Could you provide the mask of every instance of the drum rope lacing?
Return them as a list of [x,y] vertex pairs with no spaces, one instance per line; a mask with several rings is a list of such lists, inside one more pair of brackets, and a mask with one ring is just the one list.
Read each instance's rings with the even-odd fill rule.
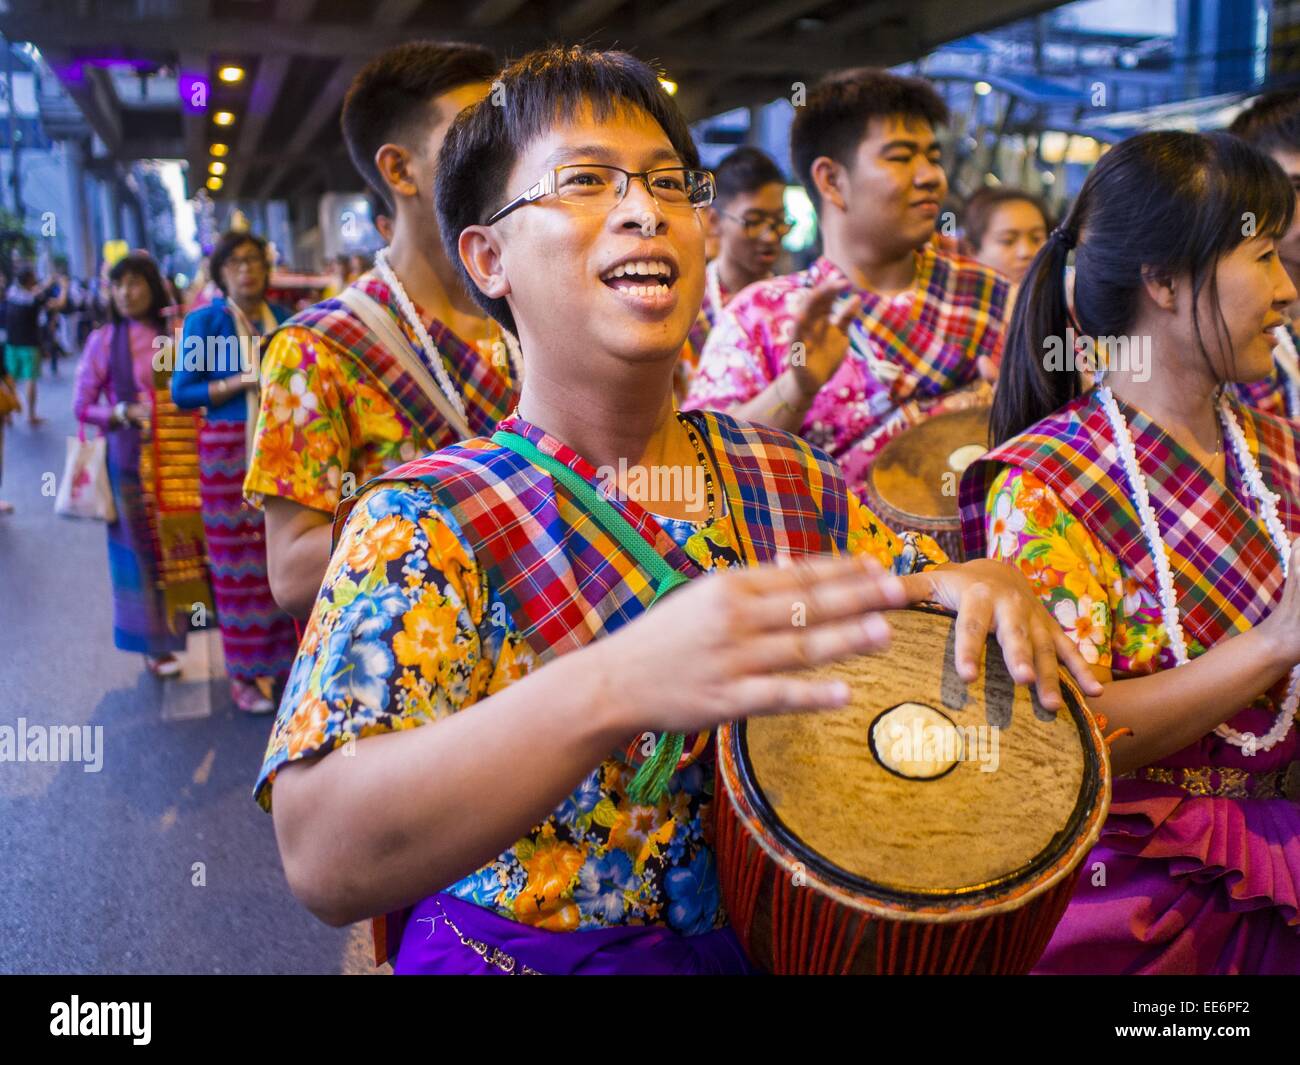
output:
[[[388,262],[387,248],[377,251],[374,260],[375,271],[394,296],[404,319],[416,335],[428,365],[445,397],[462,419],[468,423],[464,401],[459,391],[453,385],[446,368],[444,358],[422,321],[400,280]],[[508,331],[498,327],[507,349],[515,388],[522,382],[522,355],[516,338]]]
[[[1175,594],[1168,546],[1161,536],[1130,430],[1109,387],[1099,382],[1097,390],[1112,428],[1128,482],[1133,493],[1146,541],[1154,560],[1162,618],[1177,667],[1185,665],[1190,661]],[[1247,489],[1258,505],[1261,519],[1280,558],[1284,579],[1289,577],[1290,542],[1278,514],[1279,497],[1267,487],[1237,419],[1225,395],[1221,392],[1216,407],[1234,452]],[[1216,734],[1248,755],[1271,749],[1289,735],[1300,700],[1300,664],[1292,669],[1286,695],[1272,728],[1261,738],[1250,732],[1240,733],[1225,722],[1214,730]]]

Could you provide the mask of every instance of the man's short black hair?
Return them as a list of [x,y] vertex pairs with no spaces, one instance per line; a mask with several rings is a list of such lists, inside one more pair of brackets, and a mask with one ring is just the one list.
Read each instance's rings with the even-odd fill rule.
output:
[[269,247],[266,239],[249,231],[239,231],[231,230],[222,234],[214,247],[209,259],[209,270],[211,278],[220,290],[223,296],[228,296],[227,288],[222,275],[224,266],[236,250],[246,244],[252,244],[261,255],[269,272],[270,266]]
[[428,104],[438,96],[471,83],[492,80],[500,64],[492,52],[483,46],[458,42],[414,41],[388,50],[369,62],[355,77],[346,95],[341,114],[342,133],[352,162],[367,182],[392,209],[391,193],[373,161],[378,149],[386,143],[403,143],[421,128],[421,124],[433,117]]
[[1300,90],[1277,90],[1263,94],[1248,108],[1239,113],[1227,131],[1245,140],[1267,154],[1279,149],[1289,151],[1300,151]]
[[949,123],[948,107],[933,86],[924,79],[897,75],[878,68],[863,67],[837,72],[825,78],[810,91],[804,105],[796,108],[791,130],[791,153],[798,180],[803,184],[816,208],[820,210],[820,199],[811,175],[811,165],[817,157],[826,156],[847,167],[852,166],[858,146],[867,135],[869,121],[873,118],[923,119],[934,129]]
[[779,167],[769,155],[755,147],[743,146],[733,151],[723,158],[714,169],[716,196],[715,202],[725,204],[738,195],[755,193],[764,187],[775,183],[785,186],[786,180]]
[[514,165],[530,144],[556,125],[573,119],[587,101],[597,120],[604,121],[629,108],[643,111],[658,123],[686,168],[699,168],[699,155],[683,116],[651,67],[626,52],[590,50],[582,46],[556,47],[526,54],[497,75],[501,91],[460,112],[447,133],[437,163],[436,204],[441,236],[449,259],[458,266],[469,294],[492,318],[513,332],[518,332],[505,299],[489,299],[475,285],[462,264],[457,246],[460,234],[469,225],[482,224],[521,189],[506,189],[506,182]]

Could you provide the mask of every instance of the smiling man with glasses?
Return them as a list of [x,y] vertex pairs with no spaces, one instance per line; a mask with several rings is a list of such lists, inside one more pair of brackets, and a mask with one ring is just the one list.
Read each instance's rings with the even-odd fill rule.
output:
[[716,198],[707,218],[710,234],[718,240],[719,254],[707,265],[705,291],[699,314],[690,331],[678,365],[676,387],[679,398],[685,398],[709,334],[732,297],[750,284],[771,277],[781,249],[781,241],[793,227],[784,207],[785,179],[775,162],[761,150],[746,146],[729,153],[715,168]]
[[[888,632],[877,610],[932,597],[964,613],[955,653],[962,676],[975,678],[974,653],[995,617],[1012,675],[1030,681],[1038,659],[1041,698],[1059,707],[1053,647],[1071,659],[1081,684],[1098,691],[1086,666],[1015,569],[986,560],[952,567],[926,538],[894,536],[848,493],[832,461],[793,435],[709,413],[677,414],[671,390],[675,363],[703,293],[705,209],[713,193],[684,120],[650,68],[628,54],[571,47],[529,54],[499,74],[499,92],[458,116],[439,155],[437,204],[442,239],[476,301],[521,340],[530,358],[518,410],[493,435],[450,447],[377,478],[340,511],[338,544],[307,628],[256,789],[273,816],[290,888],[317,915],[335,925],[386,912],[382,942],[398,973],[725,973],[749,969],[724,918],[708,828],[715,787],[709,729],[739,716],[843,705],[848,690],[780,672],[878,648]],[[624,470],[700,471],[704,497],[652,496]],[[805,626],[790,625],[796,603],[812,604]]]

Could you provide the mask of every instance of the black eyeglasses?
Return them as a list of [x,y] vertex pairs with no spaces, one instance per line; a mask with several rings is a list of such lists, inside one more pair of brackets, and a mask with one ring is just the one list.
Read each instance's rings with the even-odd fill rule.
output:
[[493,214],[485,224],[492,225],[518,208],[550,194],[556,195],[561,201],[598,208],[609,209],[621,202],[634,178],[642,180],[651,196],[665,208],[699,210],[713,203],[715,191],[713,176],[710,171],[676,167],[664,167],[642,172],[630,172],[622,168],[604,164],[567,164],[551,169],[535,184]]
[[719,214],[740,224],[744,229],[746,237],[751,238],[759,237],[765,229],[770,229],[774,236],[779,239],[788,234],[794,227],[794,222],[787,217],[776,219],[769,217],[763,217],[753,218],[735,215],[719,210]]

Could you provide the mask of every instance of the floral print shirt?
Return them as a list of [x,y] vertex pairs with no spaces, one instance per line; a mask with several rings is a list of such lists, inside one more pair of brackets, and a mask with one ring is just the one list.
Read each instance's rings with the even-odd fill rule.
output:
[[[1123,674],[1147,674],[1176,666],[1157,601],[1067,508],[1055,491],[1033,474],[1011,465],[998,474],[990,488],[986,516],[989,557],[1017,564],[1087,662]],[[1205,650],[1188,632],[1189,653],[1194,657]]]
[[[427,425],[414,420],[393,394],[394,388],[413,386],[386,379],[366,362],[355,358],[342,344],[322,338],[320,332],[289,322],[274,335],[261,362],[262,397],[244,493],[258,507],[266,495],[284,498],[313,509],[333,514],[339,502],[377,475],[456,441],[456,433],[441,417]],[[446,358],[449,377],[465,396],[471,424],[483,433],[509,412],[517,397],[512,385],[502,390],[483,341],[470,346],[436,318],[414,306],[433,341]],[[393,298],[384,282],[371,278],[363,283],[365,292],[381,305],[393,305]],[[405,318],[399,316],[398,325],[416,349],[421,343]]]
[[[847,273],[824,255],[802,272],[772,277],[749,286],[731,300],[710,331],[690,381],[689,395],[682,408],[730,411],[758,396],[789,367],[797,320],[807,291],[828,281],[848,281]],[[899,395],[899,381],[878,375],[868,360],[850,351],[814,398],[798,434],[829,453],[842,467],[850,490],[863,495],[869,467],[891,438],[930,415],[988,403],[991,390],[979,380],[975,353],[969,354],[939,395]],[[921,318],[933,334],[968,338],[971,349],[999,358],[1002,338],[1002,294],[988,307],[972,294],[949,303],[920,288],[919,284],[888,298],[853,288],[863,300],[886,309],[881,312],[893,318],[912,317],[917,300],[924,301]],[[893,338],[871,324],[864,339],[882,363],[889,361]]]
[[[285,763],[330,751],[343,743],[383,732],[418,727],[463,710],[503,689],[537,667],[537,661],[451,514],[418,482],[382,482],[364,489],[341,534],[285,692],[254,794],[269,811],[275,774]],[[614,754],[590,772],[567,799],[498,858],[446,889],[457,897],[537,928],[564,931],[619,925],[662,924],[686,935],[707,932],[725,923],[709,830],[715,779],[711,748],[673,776],[668,792],[654,806],[632,804],[626,791],[636,768]],[[912,572],[946,560],[928,536],[896,536],[855,499],[849,497],[849,551],[869,554],[895,572]],[[661,525],[703,571],[742,564],[731,521],[725,513],[709,523],[662,519]]]

